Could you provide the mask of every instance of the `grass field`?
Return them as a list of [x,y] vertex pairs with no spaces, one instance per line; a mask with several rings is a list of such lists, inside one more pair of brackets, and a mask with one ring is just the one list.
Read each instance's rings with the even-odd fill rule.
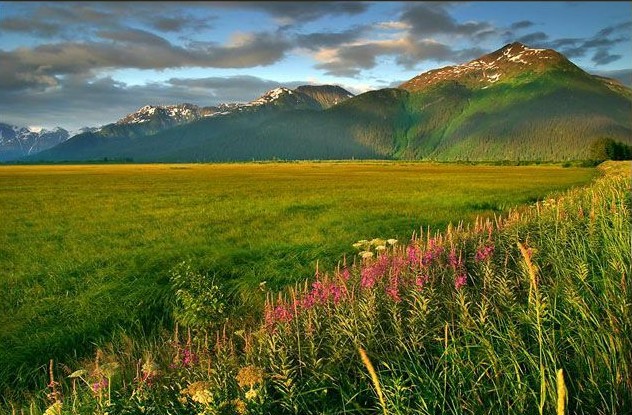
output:
[[549,193],[588,183],[596,174],[595,169],[548,166],[514,166],[510,167],[376,162],[323,163],[199,164],[191,165],[0,166],[0,354],[4,359],[0,372],[0,394],[9,397],[15,387],[26,386],[45,371],[48,358],[63,359],[86,352],[90,343],[107,337],[119,329],[133,335],[171,320],[171,293],[168,273],[177,263],[188,259],[193,268],[213,275],[230,294],[235,307],[243,311],[259,308],[265,299],[256,286],[264,280],[273,291],[314,274],[317,261],[322,268],[329,269],[346,254],[357,252],[350,245],[359,239],[394,238],[405,241],[421,228],[443,229],[449,222],[467,221],[540,199]]

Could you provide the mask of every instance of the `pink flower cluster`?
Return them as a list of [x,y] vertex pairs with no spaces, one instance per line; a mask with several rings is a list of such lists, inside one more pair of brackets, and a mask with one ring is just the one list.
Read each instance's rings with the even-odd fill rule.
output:
[[336,274],[336,280],[322,279],[318,273],[316,279],[312,284],[310,290],[305,292],[302,296],[297,296],[292,304],[288,304],[284,300],[280,300],[274,305],[267,302],[264,314],[266,328],[272,328],[278,323],[287,323],[293,320],[296,314],[314,307],[330,304],[337,305],[348,297],[348,290],[345,282],[350,278],[350,271],[345,267],[341,272]]
[[[454,289],[458,291],[468,284],[468,275],[465,263],[465,255],[463,251],[452,246],[448,252],[441,237],[428,239],[427,245],[414,240],[407,246],[404,253],[387,253],[364,260],[354,268],[358,273],[359,280],[357,282],[360,293],[380,288],[391,301],[401,303],[407,290],[423,290],[431,280],[434,267],[439,271],[452,270]],[[323,277],[317,272],[313,284],[296,296],[292,303],[282,299],[267,302],[265,310],[265,327],[274,330],[276,325],[290,322],[302,312],[320,306],[336,305],[351,298],[348,289],[352,277],[349,269],[345,266],[343,270],[338,270],[332,278]],[[490,235],[489,242],[477,250],[475,257],[476,262],[486,260],[493,255],[495,248]]]
[[92,384],[92,389],[94,393],[98,393],[108,387],[108,379],[103,377],[99,381]]
[[171,367],[174,368],[179,366],[184,368],[191,367],[198,363],[199,359],[197,355],[189,347],[181,348],[178,345],[179,364],[172,364]]
[[457,291],[461,289],[462,287],[466,285],[467,281],[467,275],[463,272],[456,276],[454,283],[454,286]]
[[440,257],[440,256],[444,251],[444,246],[438,245],[435,239],[430,239],[426,251],[423,255],[421,259],[421,265],[425,267],[431,264],[435,260]]
[[376,282],[389,272],[391,259],[388,255],[381,255],[377,260],[364,266],[361,271],[361,279],[360,284],[363,289],[371,289],[376,283]]
[[489,245],[487,245],[482,247],[476,252],[475,259],[477,262],[481,262],[486,260],[493,254],[495,247],[493,243]]
[[457,291],[467,284],[467,273],[460,253],[457,258],[456,251],[453,247],[449,254],[449,263],[455,273],[454,287]]

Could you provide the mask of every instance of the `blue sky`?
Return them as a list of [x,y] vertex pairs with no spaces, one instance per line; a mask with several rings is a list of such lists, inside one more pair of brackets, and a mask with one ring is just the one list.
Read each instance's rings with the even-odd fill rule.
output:
[[199,105],[214,105],[224,102],[247,102],[278,86],[294,87],[304,84],[337,84],[356,94],[369,90],[395,86],[426,70],[469,61],[517,40],[530,46],[552,48],[562,53],[587,72],[614,77],[632,85],[632,2],[362,2],[358,1],[304,2],[0,2],[0,121],[21,126],[63,127],[71,130],[110,123],[146,104],[162,105],[187,102]]

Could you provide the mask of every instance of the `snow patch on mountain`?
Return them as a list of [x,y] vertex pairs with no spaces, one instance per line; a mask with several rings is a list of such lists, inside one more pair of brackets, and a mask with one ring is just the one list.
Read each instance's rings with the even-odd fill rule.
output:
[[57,127],[51,130],[48,130],[41,127],[22,127],[0,123],[0,161],[15,160],[25,156],[39,152],[52,147],[68,139],[70,136],[69,132],[64,129]]

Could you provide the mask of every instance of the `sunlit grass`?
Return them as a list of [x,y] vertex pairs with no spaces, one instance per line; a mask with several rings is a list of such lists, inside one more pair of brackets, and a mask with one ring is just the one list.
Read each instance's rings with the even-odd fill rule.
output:
[[450,222],[471,221],[478,215],[493,215],[521,203],[532,202],[550,192],[585,184],[595,176],[595,170],[552,166],[520,166],[508,167],[372,162],[324,163],[282,163],[189,165],[0,166],[0,355],[4,356],[0,376],[1,393],[19,384],[28,384],[35,374],[43,374],[50,358],[56,359],[84,353],[93,341],[108,337],[119,328],[128,334],[149,331],[163,321],[171,325],[170,269],[186,258],[193,267],[216,277],[233,299],[233,307],[244,316],[264,303],[264,294],[257,288],[263,280],[272,291],[313,275],[317,261],[322,269],[330,269],[345,255],[355,253],[350,243],[366,237],[386,237],[406,241],[421,228],[441,229]]

